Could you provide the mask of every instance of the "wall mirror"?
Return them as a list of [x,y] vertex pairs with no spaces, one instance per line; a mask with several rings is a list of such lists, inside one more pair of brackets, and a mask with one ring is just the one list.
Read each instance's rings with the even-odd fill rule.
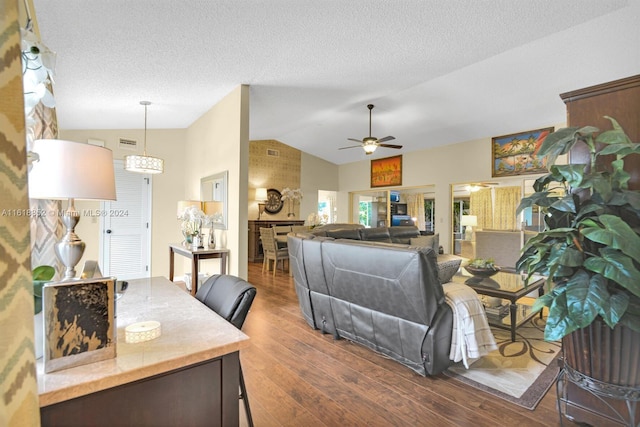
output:
[[228,189],[228,171],[224,171],[219,173],[208,176],[201,179],[201,201],[205,203],[205,208],[207,207],[206,202],[217,202],[210,205],[213,206],[213,212],[205,212],[208,214],[213,214],[216,219],[214,223],[214,228],[221,229],[227,229],[228,220],[228,203],[227,199]]

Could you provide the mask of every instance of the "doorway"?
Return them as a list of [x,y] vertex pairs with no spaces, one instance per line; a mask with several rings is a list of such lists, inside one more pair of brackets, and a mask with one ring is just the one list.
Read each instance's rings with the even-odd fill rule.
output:
[[100,241],[100,265],[105,276],[114,276],[121,280],[150,277],[151,209],[151,176],[147,174],[142,174],[125,171],[123,160],[114,160],[114,167],[116,186],[116,201],[106,202],[101,202],[100,229]]

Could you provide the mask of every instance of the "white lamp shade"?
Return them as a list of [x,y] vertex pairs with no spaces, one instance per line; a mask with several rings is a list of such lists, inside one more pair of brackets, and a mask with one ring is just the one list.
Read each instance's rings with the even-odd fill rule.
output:
[[267,189],[265,188],[256,188],[255,196],[255,200],[259,201],[263,201],[267,200],[268,196],[267,195]]
[[116,192],[112,151],[103,147],[69,141],[53,139],[35,140],[32,151],[37,157],[28,176],[30,198],[58,200],[69,199],[92,200],[116,200]]
[[461,220],[461,225],[466,226],[473,226],[471,227],[477,226],[477,216],[473,215],[462,215]]
[[223,203],[219,201],[207,201],[203,202],[203,210],[205,214],[206,215],[222,214]]
[[181,217],[186,209],[191,207],[195,207],[201,210],[202,204],[200,201],[194,200],[184,200],[182,201],[178,201],[177,208],[177,217]]

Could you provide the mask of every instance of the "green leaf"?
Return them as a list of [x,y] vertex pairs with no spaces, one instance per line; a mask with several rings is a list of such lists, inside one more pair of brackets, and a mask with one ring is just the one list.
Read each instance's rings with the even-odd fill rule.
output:
[[605,214],[598,217],[598,220],[602,223],[602,228],[598,226],[594,226],[590,223],[584,222],[585,227],[580,230],[581,234],[590,240],[621,251],[640,264],[640,238],[633,229],[618,216]]
[[561,212],[576,213],[576,206],[575,201],[573,195],[569,194],[562,198],[554,198],[551,207]]
[[558,340],[579,328],[572,322],[569,316],[566,301],[566,293],[562,293],[556,297],[550,307],[544,334],[544,339],[547,341],[554,341]]
[[621,319],[627,310],[629,303],[629,294],[616,289],[616,291],[610,297],[608,300],[604,301],[601,307],[599,307],[599,314],[612,329]]
[[635,295],[640,297],[640,271],[637,270],[633,262],[630,258],[619,251],[611,248],[604,248],[600,250],[602,257],[594,256],[586,259],[584,266],[589,270],[600,274],[625,288]]
[[587,326],[594,320],[601,308],[609,298],[609,294],[607,290],[606,281],[603,277],[599,275],[591,276],[583,270],[579,270],[575,275],[568,280],[567,284],[566,297],[568,313],[574,323],[580,328]]
[[42,265],[33,269],[32,276],[33,280],[38,280],[49,281],[54,277],[55,273],[55,269],[51,266],[46,265]]
[[568,153],[577,141],[577,133],[579,129],[576,127],[570,127],[566,128],[562,128],[548,135],[543,142],[537,154],[542,157],[548,157],[548,166],[553,165],[558,156]]
[[556,165],[555,167],[560,175],[567,181],[572,188],[579,188],[583,180],[585,173],[586,164],[570,164],[566,165]]

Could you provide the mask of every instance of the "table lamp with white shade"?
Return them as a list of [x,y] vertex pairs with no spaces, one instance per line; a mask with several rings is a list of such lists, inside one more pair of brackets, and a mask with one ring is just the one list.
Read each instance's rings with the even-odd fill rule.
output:
[[267,188],[256,188],[255,193],[255,200],[258,201],[258,220],[262,219],[261,218],[261,215],[264,213],[265,209],[265,203],[267,200],[268,196],[267,192]]
[[465,228],[465,240],[471,241],[473,236],[473,227],[477,226],[477,216],[475,215],[462,215],[461,220],[461,225],[466,227]]
[[60,214],[67,232],[55,246],[56,254],[65,267],[63,281],[75,278],[75,267],[84,254],[85,244],[75,233],[75,228],[80,219],[80,214],[75,208],[75,200],[116,200],[116,194],[112,151],[103,147],[69,141],[53,139],[33,141],[32,155],[34,159],[32,168],[28,175],[29,197],[35,199],[59,200],[68,199],[68,209]]

